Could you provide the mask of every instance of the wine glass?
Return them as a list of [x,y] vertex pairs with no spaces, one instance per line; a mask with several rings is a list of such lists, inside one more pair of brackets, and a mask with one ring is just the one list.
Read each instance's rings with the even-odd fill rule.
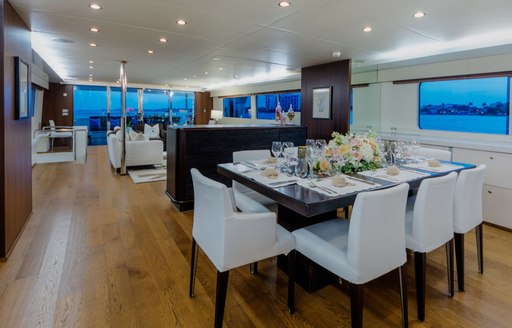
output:
[[307,147],[306,154],[306,159],[309,166],[309,178],[312,179],[314,174],[313,166],[318,157],[316,147],[310,146],[312,147]]
[[315,139],[307,139],[306,142],[306,147],[314,147],[315,145]]
[[282,142],[280,141],[274,141],[273,143],[272,141],[272,146],[271,151],[274,156],[276,159],[276,169],[278,166],[279,158],[281,154],[282,150]]
[[294,150],[294,146],[293,142],[283,142],[282,145],[282,151],[281,149],[284,158],[285,158],[284,168],[288,171],[289,170],[290,160],[293,154]]
[[413,163],[419,163],[417,154],[419,149],[420,149],[420,145],[417,141],[416,138],[412,138],[410,142],[410,147],[412,158]]

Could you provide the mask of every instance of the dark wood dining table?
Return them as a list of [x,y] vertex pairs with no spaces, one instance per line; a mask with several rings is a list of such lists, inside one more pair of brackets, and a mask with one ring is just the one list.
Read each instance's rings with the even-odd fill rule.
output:
[[[295,184],[275,188],[249,178],[238,171],[233,163],[217,164],[217,172],[254,190],[269,198],[273,199],[278,205],[277,215],[279,224],[288,230],[291,231],[336,217],[338,209],[347,207],[353,204],[357,196],[358,192],[349,193],[336,196],[329,196],[299,185]],[[296,269],[296,280],[302,287],[311,292],[337,280],[331,273],[306,259],[299,256]],[[441,162],[457,165],[453,170],[445,172],[438,172],[398,166],[400,169],[425,173],[425,175],[418,175],[415,179],[407,181],[410,188],[410,195],[413,195],[424,179],[445,175],[451,172],[455,172],[476,167],[476,165],[456,162]],[[372,188],[363,192],[391,187],[401,183],[353,173],[351,177],[378,184],[368,186]],[[279,266],[286,271],[286,261],[278,260]]]

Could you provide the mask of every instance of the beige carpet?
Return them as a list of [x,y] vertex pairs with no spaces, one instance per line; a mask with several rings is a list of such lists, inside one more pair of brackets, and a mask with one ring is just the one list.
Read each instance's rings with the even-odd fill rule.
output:
[[143,183],[161,181],[167,180],[166,179],[167,168],[163,166],[147,166],[139,168],[129,168],[128,173],[134,183],[138,184],[139,183]]

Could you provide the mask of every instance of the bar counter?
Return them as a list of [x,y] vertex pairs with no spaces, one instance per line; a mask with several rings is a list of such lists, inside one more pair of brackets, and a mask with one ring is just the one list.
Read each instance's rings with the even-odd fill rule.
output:
[[166,193],[170,200],[180,211],[193,210],[193,188],[190,169],[194,167],[207,177],[231,186],[231,180],[217,172],[217,164],[232,162],[232,155],[233,151],[263,149],[270,149],[273,141],[292,141],[296,146],[305,144],[307,133],[307,128],[302,126],[286,125],[213,125],[167,126],[167,180]]

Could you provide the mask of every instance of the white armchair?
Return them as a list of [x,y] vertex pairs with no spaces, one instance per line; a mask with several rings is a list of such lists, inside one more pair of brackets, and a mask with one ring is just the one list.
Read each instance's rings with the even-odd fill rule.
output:
[[[159,165],[161,165],[163,161],[163,142],[159,140],[130,141],[126,140],[126,166]],[[107,138],[107,143],[110,161],[113,167],[117,169],[121,167],[121,157],[122,145],[115,133],[110,133]]]
[[[288,254],[295,246],[293,235],[276,223],[276,216],[274,212],[252,213],[247,214],[236,212],[231,189],[220,183],[203,176],[197,169],[191,169],[194,189],[194,218],[192,232],[192,252],[189,295],[194,298],[194,288],[198,251],[197,244],[213,263],[217,270],[217,282],[215,308],[215,327],[222,327],[229,272],[228,270],[281,254]],[[293,269],[290,276],[293,276]]]

